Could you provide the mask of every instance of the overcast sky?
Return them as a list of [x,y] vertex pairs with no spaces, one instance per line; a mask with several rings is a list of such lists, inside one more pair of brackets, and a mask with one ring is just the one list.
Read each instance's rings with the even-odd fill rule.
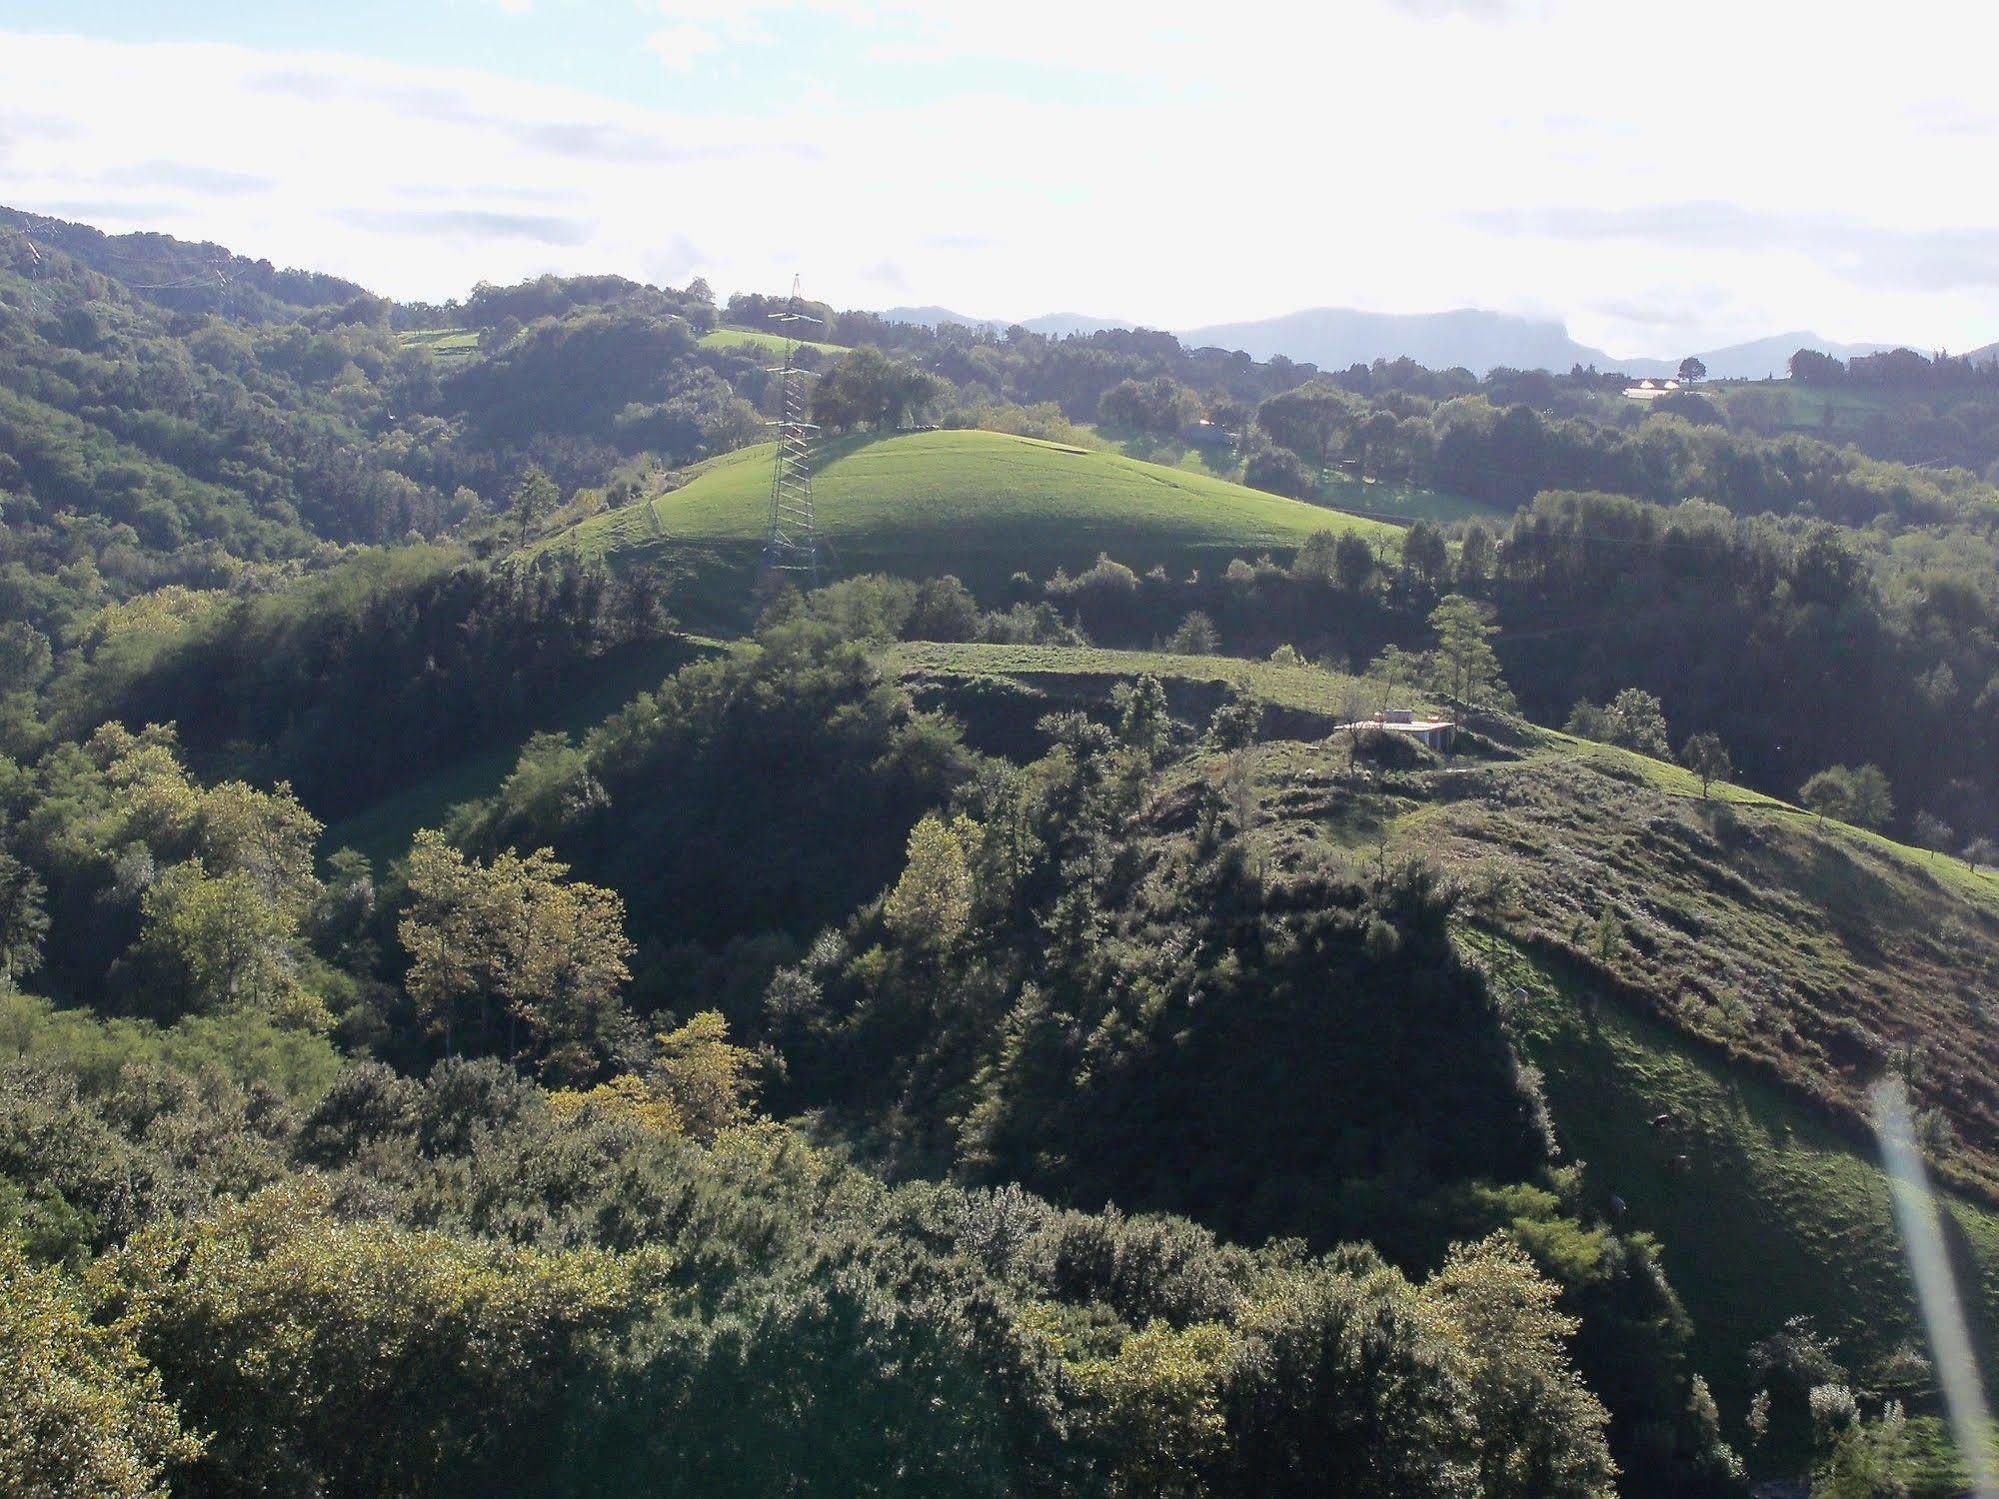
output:
[[930,302],[1001,319],[1064,309],[1175,328],[1328,304],[1407,313],[1470,305],[1565,319],[1576,336],[1616,354],[1668,354],[1786,330],[1964,348],[1999,340],[1999,8],[1978,0],[1319,0],[1242,0],[1198,6],[1019,0],[363,0],[337,5],[209,0],[0,0],[0,202],[117,229],[154,228],[349,277],[396,296],[438,298],[544,271],[613,270],[676,286],[701,273],[719,290],[783,288],[798,270],[809,293],[848,307]]

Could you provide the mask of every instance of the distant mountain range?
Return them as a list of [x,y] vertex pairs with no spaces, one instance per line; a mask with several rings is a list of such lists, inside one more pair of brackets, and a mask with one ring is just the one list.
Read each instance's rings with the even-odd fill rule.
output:
[[[1467,367],[1481,374],[1496,366],[1564,371],[1577,364],[1639,376],[1674,375],[1684,355],[1621,358],[1572,340],[1561,321],[1532,319],[1477,309],[1408,315],[1320,307],[1268,319],[1172,330],[1185,344],[1241,350],[1261,361],[1280,356],[1331,370],[1405,356],[1431,368]],[[1845,359],[1894,347],[1890,344],[1837,342],[1800,330],[1715,349],[1686,351],[1701,360],[1711,378],[1755,378],[1784,373],[1792,352],[1808,347]],[[1020,321],[1025,328],[1052,336],[1083,334],[1130,323],[1065,313]],[[944,322],[1006,325],[1006,320],[974,318],[935,306],[893,308],[879,314],[887,320],[935,326]]]
[[1130,328],[1138,325],[1130,320],[1098,317],[1074,313],[1056,313],[1018,320],[975,317],[937,306],[905,306],[886,309],[876,314],[886,321],[935,327],[945,323],[956,323],[974,327],[994,326],[1004,328],[1018,323],[1029,331],[1051,337],[1085,334],[1112,328]]

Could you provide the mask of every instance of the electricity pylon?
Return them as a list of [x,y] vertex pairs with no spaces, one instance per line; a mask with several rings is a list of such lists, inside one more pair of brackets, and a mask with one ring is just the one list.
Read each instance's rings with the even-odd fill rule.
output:
[[792,575],[812,588],[819,585],[821,541],[816,529],[812,488],[812,443],[818,427],[808,419],[807,372],[797,366],[796,355],[803,325],[824,323],[804,312],[797,276],[785,311],[767,314],[786,338],[784,362],[768,371],[778,376],[778,417],[770,423],[778,429],[764,559],[766,573]]

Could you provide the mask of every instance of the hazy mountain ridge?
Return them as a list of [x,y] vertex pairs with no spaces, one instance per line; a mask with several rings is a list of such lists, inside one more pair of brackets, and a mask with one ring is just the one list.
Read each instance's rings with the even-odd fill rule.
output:
[[905,323],[934,328],[949,323],[978,327],[1008,327],[1017,324],[1032,332],[1054,337],[1076,334],[1083,335],[1102,330],[1137,326],[1130,320],[1111,319],[1076,313],[1058,312],[1020,320],[976,317],[935,305],[893,307],[882,311],[877,315],[888,322]]
[[[1482,374],[1496,367],[1565,371],[1576,364],[1642,376],[1675,375],[1684,354],[1620,357],[1573,339],[1560,320],[1526,318],[1472,307],[1427,314],[1390,314],[1327,306],[1272,317],[1172,330],[1187,346],[1238,349],[1263,362],[1279,356],[1331,370],[1405,356],[1431,368],[1464,367]],[[1703,362],[1710,378],[1761,378],[1785,373],[1790,354],[1806,346],[1845,360],[1897,346],[1884,343],[1842,343],[1808,331],[1795,331],[1711,349],[1688,351]],[[973,318],[936,305],[889,308],[880,315],[887,320],[934,327],[946,322],[1006,326],[1006,320]],[[1060,312],[1020,322],[1031,331],[1058,337],[1132,325]],[[1991,357],[1999,348],[1996,344],[1973,355]]]

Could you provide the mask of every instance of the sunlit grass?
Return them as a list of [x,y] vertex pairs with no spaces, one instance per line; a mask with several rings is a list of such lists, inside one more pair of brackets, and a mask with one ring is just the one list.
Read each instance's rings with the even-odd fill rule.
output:
[[[843,575],[880,570],[912,577],[955,573],[989,604],[998,604],[1016,570],[1043,580],[1059,568],[1085,570],[1103,552],[1142,571],[1158,564],[1177,574],[1219,571],[1236,557],[1288,556],[1317,530],[1349,530],[1384,539],[1396,533],[1388,526],[1245,488],[1213,477],[1037,439],[973,430],[952,430],[835,441],[821,448],[814,488],[818,519]],[[590,520],[542,545],[570,548],[620,564],[702,555],[701,583],[718,598],[733,588],[740,597],[767,523],[772,449],[761,445],[708,462],[667,494]]]
[[799,340],[795,344],[781,335],[757,330],[722,326],[704,335],[698,341],[701,347],[715,349],[747,349],[782,357],[788,347],[807,347],[823,353],[837,355],[847,352],[846,346],[817,341]]

